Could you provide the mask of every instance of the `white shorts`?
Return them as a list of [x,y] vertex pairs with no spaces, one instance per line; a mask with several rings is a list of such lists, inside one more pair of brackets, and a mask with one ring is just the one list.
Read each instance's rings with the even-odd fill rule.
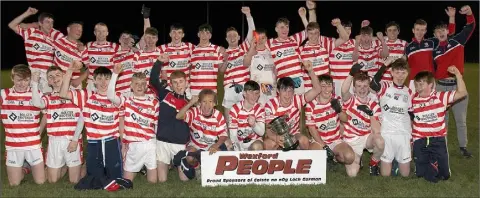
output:
[[48,147],[46,155],[47,155],[46,162],[47,167],[52,168],[60,168],[66,165],[69,167],[73,167],[78,166],[82,164],[83,152],[82,145],[80,141],[76,151],[71,153],[67,151],[68,145],[72,142],[64,137],[59,137],[49,136]]
[[36,68],[30,68],[32,74],[36,72],[40,72],[40,77],[38,85],[38,89],[43,93],[53,92],[51,91],[53,91],[51,87],[48,84],[48,82],[46,74],[46,70],[44,70]]
[[237,93],[235,91],[235,87],[225,87],[224,90],[224,97],[223,99],[222,106],[228,109],[229,109],[235,104],[241,101],[243,101],[244,97],[243,96],[243,92]]
[[[343,140],[339,139],[337,140],[336,140],[329,144],[326,145],[333,151],[336,146],[344,142]],[[316,141],[314,141],[316,140],[312,138],[311,140],[310,138],[310,143],[315,143],[320,144]]]
[[261,141],[263,145],[263,139],[261,138],[253,140],[251,140],[251,141],[247,143],[243,143],[243,141],[239,142],[236,142],[233,144],[235,152],[236,151],[248,151],[250,147],[253,143],[257,141]]
[[173,158],[178,152],[186,149],[186,146],[183,144],[177,144],[169,143],[161,141],[156,141],[157,146],[156,147],[156,152],[157,160],[165,164],[170,164]]
[[148,170],[157,169],[156,156],[156,152],[155,154],[156,148],[155,139],[150,139],[152,140],[141,142],[134,142],[128,143],[126,154],[124,161],[124,170],[126,171],[135,173],[140,171],[144,165],[145,165]]
[[395,158],[398,163],[407,163],[411,161],[411,146],[410,142],[411,138],[410,135],[398,135],[382,134],[385,144],[384,151],[381,157],[381,161],[389,163],[391,163]]
[[[350,145],[355,153],[360,156],[363,154],[363,151],[366,147],[367,140],[368,138],[371,134],[367,134],[369,135],[360,136],[354,137],[356,138],[345,139],[344,141]],[[368,149],[369,153],[373,152],[373,147],[372,149]]]
[[414,83],[414,80],[410,80],[408,88],[409,87],[412,91],[412,93],[415,93],[416,91]]
[[34,166],[43,162],[43,157],[42,150],[40,149],[35,149],[33,150],[7,150],[6,153],[6,166],[15,167],[22,167],[25,160],[30,166]]

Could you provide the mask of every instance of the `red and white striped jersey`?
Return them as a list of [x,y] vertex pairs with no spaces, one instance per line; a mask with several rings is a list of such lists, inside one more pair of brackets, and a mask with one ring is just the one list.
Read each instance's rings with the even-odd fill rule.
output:
[[[119,125],[119,114],[120,108],[116,107],[107,97],[106,95],[101,95],[95,92],[88,91],[84,89],[82,90],[74,90],[70,91],[72,98],[72,102],[81,108],[82,108],[84,118],[85,126],[87,133],[87,140],[99,140],[108,138],[113,137],[119,137],[119,133],[118,129]],[[120,93],[116,91],[116,95],[120,97]]]
[[42,99],[45,105],[44,114],[47,119],[47,123],[46,127],[48,136],[63,137],[68,140],[72,140],[73,138],[77,123],[81,113],[82,113],[81,109],[70,100],[63,99],[59,96],[58,92],[53,92],[47,94],[42,97]]
[[[395,40],[396,41],[391,41],[386,38],[385,42],[389,49],[389,57],[394,57],[395,60],[404,56],[405,52],[405,47],[407,44],[407,42],[403,40],[399,39]],[[391,82],[393,79],[391,73],[391,69],[389,68],[384,74],[382,78],[382,80]],[[381,62],[383,63],[385,59],[382,61]]]
[[284,107],[280,106],[279,98],[278,96],[271,99],[265,104],[265,120],[266,124],[268,124],[277,117],[287,115],[288,119],[286,120],[290,127],[290,133],[293,135],[300,133],[300,126],[299,128],[300,120],[300,112],[302,108],[306,103],[305,96],[296,94],[293,98],[292,103],[288,107]]
[[412,136],[414,140],[426,137],[443,137],[447,135],[447,131],[445,123],[445,118],[447,106],[452,104],[454,102],[454,98],[456,91],[439,92],[433,91],[429,97],[423,98],[418,95],[418,93],[415,94],[412,100],[413,110],[415,117],[413,121],[413,127]]
[[202,89],[211,89],[216,92],[217,90],[217,77],[219,66],[223,61],[223,56],[220,51],[220,47],[216,45],[210,44],[208,46],[204,47],[195,46],[192,52],[191,59],[190,87],[192,95],[198,95]]
[[360,105],[367,105],[374,114],[373,116],[377,119],[381,112],[378,103],[372,100],[369,96],[366,103],[362,103],[357,97],[351,96],[349,100],[345,101],[344,100],[343,109],[347,113],[348,121],[344,125],[344,135],[343,133],[344,138],[349,139],[354,138],[358,136],[362,136],[367,135],[371,133],[371,120],[370,116],[356,108]]
[[88,76],[88,80],[91,81],[93,80],[93,73],[95,69],[101,66],[106,67],[111,70],[113,69],[113,63],[111,60],[113,56],[119,49],[119,45],[115,43],[109,42],[108,41],[104,44],[99,44],[96,42],[88,42],[86,46],[88,54],[89,62],[88,69],[89,73]]
[[124,127],[124,133],[122,141],[129,142],[137,142],[148,141],[155,137],[155,125],[157,124],[159,112],[159,101],[156,99],[148,96],[144,98],[140,98],[132,97],[128,98],[122,97],[122,101],[121,108],[125,110]]
[[212,145],[216,143],[217,139],[222,136],[228,137],[226,130],[226,122],[221,112],[215,109],[214,110],[213,115],[207,118],[201,115],[201,110],[197,107],[193,107],[186,112],[185,121],[190,127],[190,145],[191,145],[198,149],[208,150]]
[[148,84],[150,77],[151,70],[158,57],[161,53],[159,48],[155,48],[155,50],[148,52],[141,50],[139,51],[134,54],[134,73],[139,72],[141,72],[145,74],[147,78],[147,84]]
[[[52,42],[55,49],[55,54],[54,61],[55,65],[59,66],[63,71],[65,71],[69,68],[72,61],[77,60],[82,62],[87,65],[88,65],[88,52],[86,48],[84,50],[80,51],[79,51],[77,47],[79,45],[75,42],[69,41],[66,36]],[[72,75],[72,79],[76,79],[81,75],[80,71],[74,71]]]
[[[321,43],[314,45],[309,45],[309,41],[303,46],[300,47],[300,56],[303,61],[307,60],[312,62],[313,66],[313,70],[316,76],[324,74],[330,74],[329,67],[329,54],[331,53],[332,47],[334,44],[334,39],[322,36],[320,38]],[[313,88],[312,83],[309,75],[306,70],[304,70],[303,77],[305,92]]]
[[182,42],[180,46],[174,46],[172,43],[166,44],[159,46],[160,52],[162,54],[167,54],[169,57],[169,62],[164,64],[162,67],[162,71],[166,71],[167,75],[166,78],[164,76],[163,79],[167,79],[167,80],[171,78],[170,77],[170,76],[174,71],[179,70],[183,72],[188,76],[189,76],[190,70],[190,59],[194,46],[192,43],[186,42]]
[[351,39],[346,42],[334,48],[330,54],[329,62],[330,64],[330,69],[331,75],[334,80],[345,80],[349,75],[350,70],[353,65],[353,57],[352,59],[354,49],[355,49],[355,39]]
[[134,73],[134,52],[130,50],[119,50],[114,56],[113,54],[112,60],[113,64],[117,64],[118,63],[122,64],[123,68],[122,72],[120,73],[116,83],[116,87],[115,91],[117,92],[124,93],[130,91],[130,86],[132,77]]
[[250,70],[249,66],[245,66],[243,63],[245,54],[248,52],[249,48],[249,43],[245,40],[241,45],[236,48],[230,48],[226,49],[226,53],[229,55],[227,65],[225,72],[224,82],[223,82],[225,89],[234,83],[238,84],[242,84],[248,81],[250,76],[249,70]]
[[54,49],[52,41],[64,37],[63,33],[53,28],[48,35],[47,35],[39,29],[35,28],[22,29],[19,24],[17,27],[18,34],[24,39],[25,51],[28,64],[31,68],[36,68],[46,73],[47,69],[54,64]]
[[265,123],[265,112],[263,107],[257,102],[249,111],[244,108],[244,101],[234,104],[231,109],[229,113],[229,129],[231,132],[230,134],[237,134],[237,140],[241,142],[247,137],[253,140],[259,139],[261,138],[253,129],[248,122],[248,117],[251,116],[255,117],[256,122]]
[[364,48],[360,46],[359,47],[358,52],[359,54],[357,63],[363,66],[362,71],[367,71],[369,76],[372,77],[376,74],[379,69],[382,60],[380,56],[381,47],[381,43],[379,40],[375,40],[371,42],[370,48]]
[[[340,130],[340,119],[338,115],[335,111],[331,106],[330,101],[324,104],[316,99],[306,104],[305,110],[306,122],[306,126],[314,126],[316,129],[320,137],[326,144],[330,144],[335,141],[341,139]],[[340,96],[335,98],[341,101]]]
[[411,102],[413,95],[413,91],[406,86],[397,87],[393,82],[389,82],[381,81],[381,88],[377,95],[381,108],[382,114],[381,112],[382,117],[381,134],[394,134],[411,135],[412,130],[410,117],[408,113],[409,111],[413,111]]
[[41,110],[33,105],[32,100],[32,94],[31,89],[25,92],[16,92],[13,87],[0,90],[1,117],[3,126],[5,130],[5,144],[6,150],[32,150],[41,148],[40,133],[40,114]]
[[301,67],[301,63],[300,56],[299,47],[306,38],[306,31],[302,31],[295,34],[291,36],[285,41],[281,41],[277,39],[269,39],[266,44],[274,60],[274,63],[276,67],[277,74],[277,78],[288,77],[294,78],[303,76],[303,71]]

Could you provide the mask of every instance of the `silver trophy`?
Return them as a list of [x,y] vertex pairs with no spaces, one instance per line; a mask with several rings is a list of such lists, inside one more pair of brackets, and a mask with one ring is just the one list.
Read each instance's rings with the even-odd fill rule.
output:
[[284,144],[282,150],[284,151],[295,150],[299,145],[298,139],[297,141],[294,136],[290,134],[291,127],[290,129],[290,127],[286,121],[286,115],[283,116],[279,116],[272,120],[269,124],[273,132],[280,136],[283,136],[284,140]]

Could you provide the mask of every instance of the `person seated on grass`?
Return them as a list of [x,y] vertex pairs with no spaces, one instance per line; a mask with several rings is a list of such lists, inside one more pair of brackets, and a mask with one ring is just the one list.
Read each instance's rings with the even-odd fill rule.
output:
[[[212,154],[218,151],[227,151],[227,147],[224,143],[228,138],[225,120],[222,113],[214,108],[217,103],[217,95],[212,89],[204,89],[199,93],[198,97],[194,95],[188,104],[179,111],[175,117],[179,120],[183,120],[190,126],[190,140],[185,151],[181,151],[176,155],[189,155],[185,158],[188,165],[182,160],[182,164],[190,167],[189,170],[196,170],[192,173],[200,173],[198,164],[201,163],[200,154],[201,151],[208,151]],[[184,170],[185,175],[191,180],[195,177],[200,178],[199,175],[196,176],[190,172],[190,174]],[[197,102],[201,103],[198,106],[194,106]],[[189,153],[197,155],[190,157]],[[178,167],[178,163],[174,162],[174,165]]]
[[27,65],[20,64],[14,66],[11,71],[11,79],[14,84],[12,88],[1,89],[0,94],[1,119],[5,132],[5,142],[6,168],[8,179],[10,186],[15,186],[19,185],[23,179],[25,174],[22,168],[25,160],[30,166],[35,184],[43,184],[46,180],[45,176],[44,159],[41,147],[40,122],[40,117],[41,110],[32,104],[32,91],[30,87],[31,75],[31,71]]

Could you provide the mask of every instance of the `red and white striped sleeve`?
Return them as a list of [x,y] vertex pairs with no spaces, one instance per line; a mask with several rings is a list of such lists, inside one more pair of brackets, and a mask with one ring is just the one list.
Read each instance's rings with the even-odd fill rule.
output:
[[390,86],[390,84],[389,83],[385,81],[381,81],[380,84],[381,87],[379,93],[378,91],[377,96],[378,98],[383,97],[386,92],[386,91]]
[[193,121],[195,117],[196,117],[198,113],[198,109],[197,107],[193,107],[188,110],[187,111],[185,115],[184,121],[190,126],[192,126]]
[[373,114],[374,117],[377,118],[381,115],[381,111],[380,107],[378,103],[374,101],[371,101],[371,102],[369,106],[370,109],[372,110]]
[[265,111],[263,107],[261,107],[263,106],[257,103],[257,107],[256,109],[255,116],[256,122],[266,123],[265,122]]
[[438,92],[437,91],[436,95],[442,103],[446,106],[451,105],[454,101],[454,97],[456,93],[455,89],[454,91]]
[[216,130],[217,136],[221,137],[222,136],[228,137],[228,136],[226,128],[227,128],[226,126],[226,122],[224,117],[223,114],[218,111],[217,110],[218,117],[217,119],[218,123],[218,127],[217,125]]
[[289,37],[294,40],[295,40],[298,46],[299,46],[305,41],[307,37],[306,34],[306,30],[304,30],[302,31],[297,33]]
[[343,110],[345,111],[354,104],[355,98],[354,100],[354,96],[351,96],[348,100],[343,102],[342,109]]
[[238,114],[239,110],[238,103],[234,105],[233,105],[230,111],[229,112],[229,129],[237,129],[238,127]]
[[21,28],[20,24],[19,26],[18,24],[16,28],[17,29],[17,33],[25,40],[27,40],[32,32],[34,31],[34,28],[29,28],[25,29]]
[[65,35],[61,32],[55,29],[53,29],[50,34],[50,37],[54,40],[55,40],[65,37]]
[[305,108],[305,118],[306,126],[315,126],[315,123],[313,113],[315,106],[314,101],[310,101],[312,102],[308,102]]
[[265,121],[267,124],[271,122],[275,117],[276,111],[276,107],[274,98],[271,98],[265,105]]

